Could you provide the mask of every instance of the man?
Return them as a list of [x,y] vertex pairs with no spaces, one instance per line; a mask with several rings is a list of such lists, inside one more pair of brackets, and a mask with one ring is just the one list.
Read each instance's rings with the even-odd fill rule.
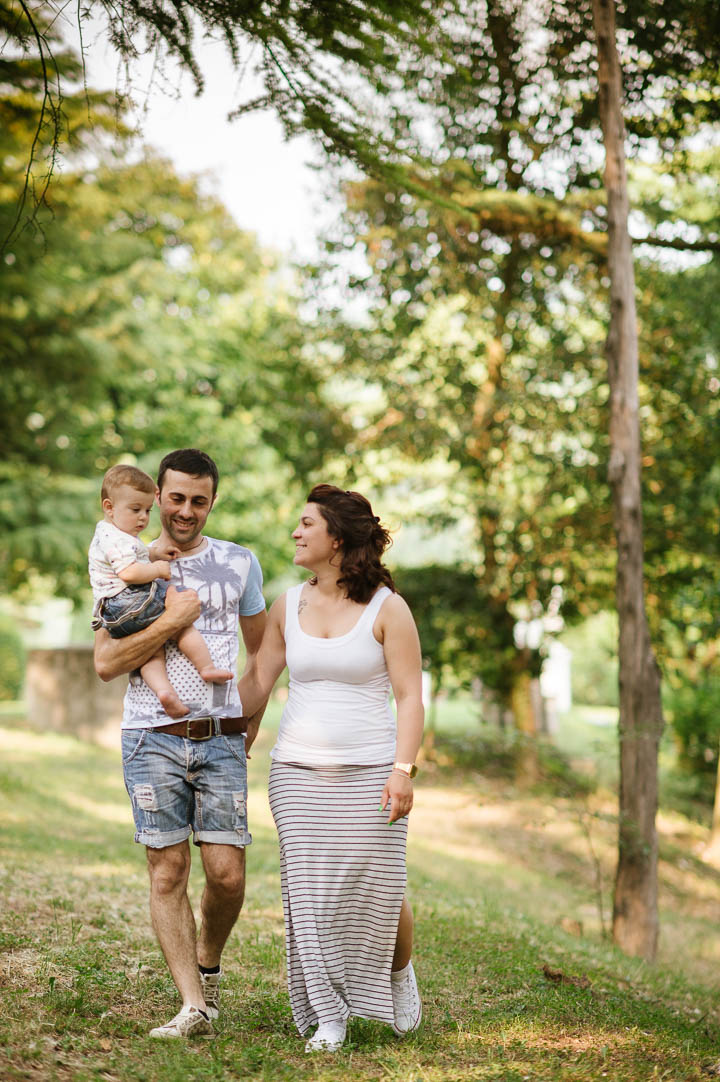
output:
[[[136,826],[135,840],[146,846],[150,883],[150,905],[153,927],[182,1000],[182,1009],[171,1021],[150,1031],[152,1037],[183,1037],[213,1033],[211,1019],[218,1017],[221,952],[243,905],[245,874],[245,846],[251,843],[246,814],[246,751],[255,737],[262,713],[244,720],[235,682],[207,685],[173,641],[173,635],[193,623],[201,630],[217,668],[236,670],[239,623],[247,655],[246,672],[253,667],[266,622],[260,565],[250,550],[202,534],[216,497],[218,474],[212,458],[194,448],[171,452],[160,463],[156,495],[163,529],[157,543],[161,551],[176,550],[164,613],[144,631],[115,640],[103,628],[96,632],[95,668],[104,681],[132,671],[124,706],[122,729],[123,768]],[[167,675],[183,701],[191,705],[187,718],[172,721],[136,670],[165,643]],[[198,938],[187,892],[190,863],[189,834],[200,849],[206,881],[201,903],[202,923]]]

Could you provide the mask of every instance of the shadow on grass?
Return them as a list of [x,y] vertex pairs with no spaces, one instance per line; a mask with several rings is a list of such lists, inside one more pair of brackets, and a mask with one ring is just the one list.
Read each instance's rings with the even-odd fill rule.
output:
[[[224,1010],[215,1041],[159,1042],[147,1038],[148,1029],[176,1012],[176,994],[149,927],[143,849],[132,842],[132,825],[117,756],[68,741],[61,749],[51,740],[9,750],[2,767],[3,846],[12,871],[0,880],[3,919],[0,1036],[5,1062],[3,1078],[123,1082],[188,1082],[301,1079],[310,1082],[441,1082],[537,1080],[583,1082],[605,1078],[633,1082],[654,1078],[701,1079],[703,1064],[719,1045],[713,991],[692,986],[673,970],[648,967],[624,957],[599,938],[574,939],[556,927],[556,918],[570,899],[587,897],[589,878],[576,854],[554,854],[540,875],[542,824],[507,823],[495,834],[495,864],[473,856],[474,835],[448,822],[446,851],[421,838],[412,841],[410,881],[417,922],[417,969],[425,1006],[425,1026],[405,1041],[397,1041],[385,1025],[353,1019],[347,1048],[336,1056],[308,1057],[293,1024],[286,992],[277,846],[272,828],[253,826],[247,904],[225,950]],[[502,850],[523,851],[532,851],[536,866],[508,883]],[[549,981],[542,972],[546,963],[569,980],[587,977],[589,986]],[[202,878],[196,859],[192,890],[196,897]],[[450,837],[467,855],[450,854]],[[103,861],[111,871],[104,879],[98,866]]]

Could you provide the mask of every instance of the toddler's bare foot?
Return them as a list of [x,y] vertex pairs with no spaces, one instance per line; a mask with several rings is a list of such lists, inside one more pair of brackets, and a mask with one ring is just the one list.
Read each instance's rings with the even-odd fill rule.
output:
[[169,717],[176,718],[182,717],[188,713],[188,707],[182,702],[177,694],[173,689],[165,691],[158,691],[157,696],[161,703],[165,712]]
[[221,684],[233,679],[233,675],[232,671],[219,669],[212,666],[208,666],[199,670],[200,675],[204,681],[216,684]]

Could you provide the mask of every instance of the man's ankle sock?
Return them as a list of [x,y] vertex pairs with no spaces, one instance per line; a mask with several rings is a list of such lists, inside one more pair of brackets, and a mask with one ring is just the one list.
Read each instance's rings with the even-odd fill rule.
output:
[[213,967],[205,967],[199,964],[199,969],[200,973],[205,975],[216,974],[220,973],[220,964]]

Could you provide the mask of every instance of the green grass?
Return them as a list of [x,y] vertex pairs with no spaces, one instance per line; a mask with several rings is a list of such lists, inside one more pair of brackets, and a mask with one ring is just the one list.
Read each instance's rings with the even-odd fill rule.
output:
[[[575,771],[594,785],[617,791],[619,773],[617,731],[618,712],[616,707],[576,704],[569,712],[559,715],[548,746],[557,749],[565,760],[571,762]],[[492,769],[496,771],[502,767],[502,748],[509,752],[516,736],[513,731],[499,731],[480,722],[478,704],[466,694],[438,703],[436,729],[439,746],[444,746],[462,760],[464,746],[467,765],[472,768],[472,757],[481,763],[484,756],[494,756]],[[678,766],[676,743],[672,727],[668,725],[663,735],[659,756],[659,786],[661,803],[666,809],[676,811],[708,828],[711,822],[714,793],[714,775],[692,775]],[[546,761],[547,772],[553,774],[553,763]],[[563,772],[558,762],[559,774]],[[472,746],[475,753],[469,755]]]
[[6,701],[0,701],[0,721],[18,722],[24,719],[26,710],[24,702],[19,700],[10,700]]
[[[3,752],[0,762],[0,961],[0,1077],[5,1080],[160,1082],[239,1080],[402,1082],[649,1080],[700,1080],[720,1057],[718,986],[720,877],[696,857],[701,834],[690,819],[661,816],[661,894],[663,933],[660,960],[655,967],[622,956],[601,936],[597,881],[607,912],[616,826],[608,793],[522,791],[504,776],[426,768],[419,777],[409,850],[409,887],[417,919],[416,966],[424,1000],[425,1022],[419,1032],[400,1042],[383,1025],[353,1019],[348,1046],[340,1054],[307,1056],[293,1025],[285,988],[283,930],[276,840],[265,796],[269,731],[263,735],[251,762],[250,812],[254,843],[249,851],[246,905],[226,951],[223,1018],[214,1041],[152,1042],[146,1031],[175,1013],[176,994],[149,927],[144,851],[132,842],[132,824],[117,754],[56,735],[41,736],[6,726],[0,730]],[[196,859],[190,895],[197,905],[202,883]],[[544,965],[565,975],[566,981],[551,982],[543,973]]]

